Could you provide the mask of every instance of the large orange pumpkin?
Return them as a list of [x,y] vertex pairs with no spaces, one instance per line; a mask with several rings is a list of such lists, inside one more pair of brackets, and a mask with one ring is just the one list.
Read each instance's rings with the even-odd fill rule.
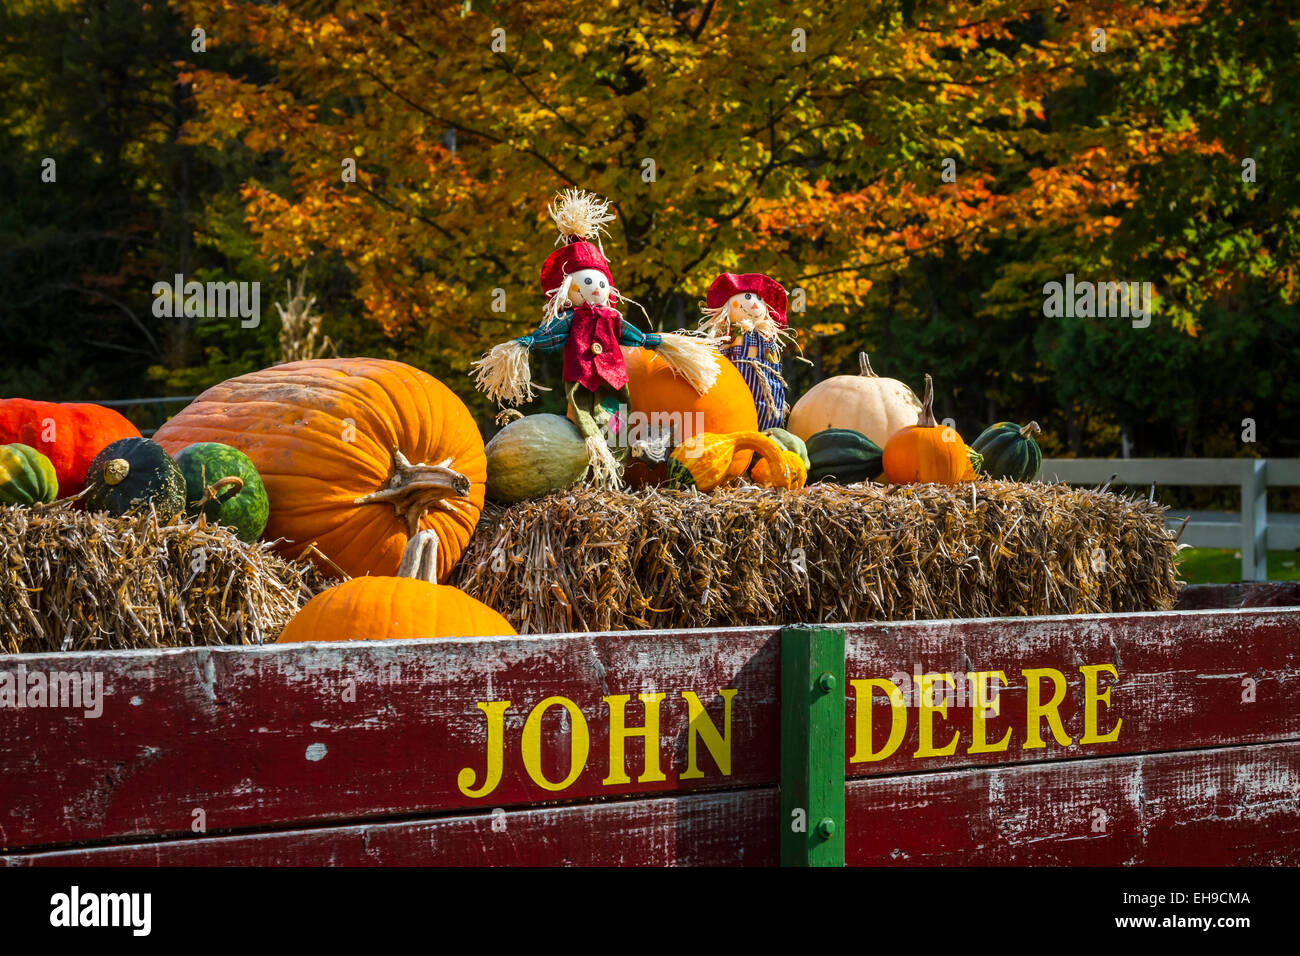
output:
[[264,538],[286,540],[278,549],[291,557],[307,552],[326,573],[394,575],[407,542],[420,529],[433,529],[439,538],[438,579],[445,579],[464,549],[478,521],[485,494],[486,462],[482,437],[466,406],[447,387],[423,371],[396,361],[356,358],[298,361],[246,374],[210,388],[158,430],[154,439],[172,454],[192,443],[214,441],[233,446],[251,458],[263,480],[271,508]]
[[[740,373],[730,361],[719,353],[719,373],[712,387],[701,396],[683,379],[675,374],[665,361],[649,349],[622,347],[629,376],[630,411],[643,428],[653,423],[656,413],[672,413],[679,430],[677,437],[678,442],[697,434],[749,432],[758,431],[758,416],[752,394]],[[745,450],[736,453],[724,477],[736,477],[744,473],[752,461],[753,452]]]
[[398,577],[372,576],[353,578],[313,597],[290,621],[277,640],[281,643],[328,641],[417,639],[462,636],[496,636],[517,634],[514,628],[496,611],[455,587],[438,584],[433,580],[438,552],[436,531],[422,531],[409,541]]
[[924,395],[918,424],[901,428],[887,441],[883,452],[882,465],[885,476],[892,484],[925,483],[953,484],[976,480],[971,450],[954,428],[937,424],[933,414],[933,389],[931,376],[926,374]]

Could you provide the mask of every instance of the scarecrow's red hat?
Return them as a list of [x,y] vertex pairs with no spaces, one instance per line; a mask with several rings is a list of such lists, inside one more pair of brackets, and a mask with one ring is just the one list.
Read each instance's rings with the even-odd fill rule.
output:
[[746,292],[757,294],[767,306],[770,314],[779,327],[785,328],[786,324],[787,292],[779,282],[763,274],[742,274],[722,273],[714,280],[706,294],[706,306],[712,309],[722,307],[734,295]]
[[582,269],[595,269],[600,271],[612,287],[613,281],[607,260],[596,244],[583,240],[574,240],[555,250],[548,256],[541,270],[540,281],[543,292],[549,292],[559,288],[565,276]]

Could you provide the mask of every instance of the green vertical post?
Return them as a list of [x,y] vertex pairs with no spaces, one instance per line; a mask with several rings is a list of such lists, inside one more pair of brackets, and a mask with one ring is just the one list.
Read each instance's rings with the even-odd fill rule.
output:
[[844,866],[845,835],[845,632],[838,629],[791,627],[783,629],[781,639],[781,863],[785,866]]

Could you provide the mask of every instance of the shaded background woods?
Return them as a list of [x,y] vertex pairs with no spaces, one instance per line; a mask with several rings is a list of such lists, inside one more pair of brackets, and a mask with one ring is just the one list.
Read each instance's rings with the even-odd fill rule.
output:
[[[536,270],[555,239],[544,206],[557,189],[574,184],[611,197],[620,215],[607,248],[619,286],[645,306],[653,327],[693,326],[706,285],[718,271],[765,271],[807,291],[807,312],[791,315],[812,365],[786,364],[796,396],[819,376],[852,370],[863,347],[879,371],[918,387],[924,371],[936,376],[938,412],[973,436],[994,419],[1040,420],[1048,455],[1300,455],[1300,337],[1296,311],[1300,183],[1296,10],[1291,3],[897,3],[808,6],[779,3],[292,3],[11,0],[4,8],[0,152],[7,197],[0,211],[0,348],[5,394],[64,400],[186,393],[280,359],[278,302],[306,267],[306,289],[336,352],[402,358],[448,381],[489,425],[491,412],[471,388],[467,364],[491,344],[529,329],[541,314]],[[1149,329],[1118,318],[1044,318],[1042,285],[1068,273],[1094,281],[1152,281],[1158,299]],[[197,280],[261,282],[261,326],[244,330],[236,319],[154,317],[151,286],[178,273]],[[1258,443],[1242,444],[1242,418],[1255,419]],[[41,182],[43,159],[57,161],[57,182]],[[1257,182],[1242,182],[1242,159],[1257,163]],[[355,183],[340,176],[347,158],[356,161]],[[495,289],[504,289],[506,312],[492,311]],[[203,28],[207,50],[195,52],[194,27]]]

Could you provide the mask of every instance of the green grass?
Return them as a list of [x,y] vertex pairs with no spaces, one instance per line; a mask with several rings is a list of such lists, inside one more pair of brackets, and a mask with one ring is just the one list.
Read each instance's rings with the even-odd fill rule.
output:
[[[1189,584],[1210,583],[1233,583],[1241,580],[1241,563],[1240,552],[1229,549],[1193,549],[1182,551],[1179,562],[1179,576]],[[1300,551],[1268,551],[1268,580],[1300,581]]]

